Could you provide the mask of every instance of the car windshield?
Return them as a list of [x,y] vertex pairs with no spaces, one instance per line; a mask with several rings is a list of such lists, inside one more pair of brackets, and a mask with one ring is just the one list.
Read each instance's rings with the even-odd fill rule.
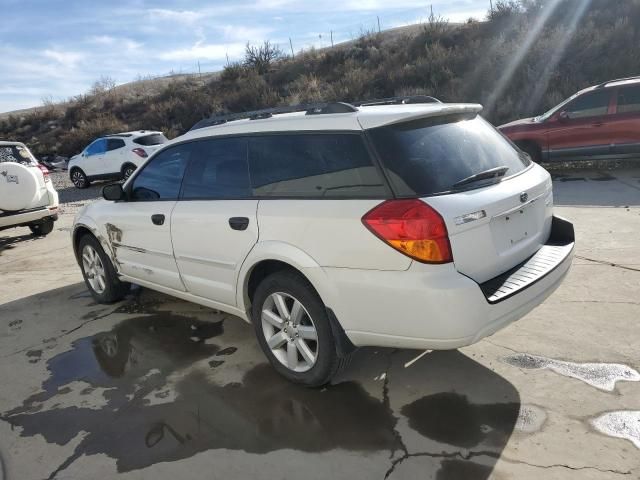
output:
[[8,162],[12,162],[27,165],[34,165],[38,163],[31,153],[25,146],[19,145],[2,145],[0,148],[0,163]]
[[391,183],[398,196],[425,196],[483,187],[498,181],[504,177],[509,177],[525,169],[530,163],[526,155],[518,151],[511,143],[492,126],[479,116],[457,115],[418,120],[370,130],[370,135],[379,154]]

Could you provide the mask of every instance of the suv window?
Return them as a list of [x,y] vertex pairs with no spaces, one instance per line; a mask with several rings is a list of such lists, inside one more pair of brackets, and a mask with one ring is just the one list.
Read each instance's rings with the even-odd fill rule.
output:
[[120,139],[116,139],[110,138],[111,139],[107,139],[107,146],[106,150],[108,151],[112,151],[121,148],[125,146],[125,144],[124,140]]
[[169,148],[161,152],[145,165],[138,175],[134,178],[131,190],[131,199],[141,201],[164,200],[172,200],[178,198],[179,191],[184,172],[190,156],[191,150],[190,143]]
[[185,174],[183,184],[182,198],[191,199],[226,199],[251,197],[251,187],[247,159],[247,142],[245,138],[227,138],[199,141],[191,143],[192,148],[189,165]]
[[104,139],[98,139],[88,146],[85,152],[88,156],[100,154],[105,153],[106,149],[106,140]]
[[300,197],[335,197],[378,198],[387,196],[387,190],[377,168],[373,164],[360,134],[296,134],[255,137],[249,139],[249,162],[253,192],[257,196]]
[[621,89],[618,91],[617,104],[617,113],[625,113],[640,112],[640,87],[634,87]]
[[133,142],[140,145],[147,146],[159,145],[168,142],[167,138],[162,134],[158,133],[159,134],[152,134],[139,137],[133,140]]
[[567,106],[566,111],[571,119],[576,119],[603,115],[607,115],[610,98],[610,90],[604,90],[592,93],[588,93],[577,98]]
[[[505,166],[509,168],[505,176],[510,176],[524,170],[530,163],[525,155],[514,148],[510,142],[492,126],[479,116],[446,116],[402,123],[370,130],[370,135],[383,163],[396,194],[403,196],[424,196],[453,191],[456,183],[471,176],[493,168]],[[467,185],[463,189],[478,188],[487,185],[487,182],[478,181]]]
[[9,162],[15,163],[19,163],[25,165],[37,165],[37,162],[30,152],[27,148],[21,145],[11,145],[7,146],[0,146],[0,163]]

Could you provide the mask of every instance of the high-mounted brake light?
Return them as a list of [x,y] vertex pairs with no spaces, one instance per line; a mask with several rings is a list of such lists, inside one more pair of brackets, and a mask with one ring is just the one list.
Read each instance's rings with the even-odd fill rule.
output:
[[378,237],[400,252],[422,263],[448,263],[453,261],[447,228],[443,219],[439,213],[427,204],[417,199],[409,200],[389,200],[377,206],[366,214],[362,219],[363,224]]
[[146,152],[143,148],[135,148],[131,151],[136,154],[142,158],[146,158],[148,156]]
[[40,164],[37,165],[37,166],[41,171],[43,175],[45,183],[46,182],[52,181],[50,179],[50,173],[48,169],[44,165]]

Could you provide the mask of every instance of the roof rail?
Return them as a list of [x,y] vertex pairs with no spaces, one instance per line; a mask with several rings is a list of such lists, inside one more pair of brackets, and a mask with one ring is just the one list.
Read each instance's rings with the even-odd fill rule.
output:
[[629,76],[631,77],[627,77],[610,80],[604,82],[596,86],[597,89],[606,87],[608,84],[625,81],[634,80],[640,80],[640,76]]
[[414,95],[412,96],[402,96],[368,100],[356,102],[352,102],[354,106],[371,106],[384,105],[407,104],[443,103],[435,97],[424,95]]
[[133,135],[130,133],[119,133],[115,134],[108,134],[98,138],[115,137],[121,137],[125,138],[130,137]]
[[307,115],[314,115],[357,112],[357,108],[350,104],[341,102],[333,103],[301,104],[300,105],[276,107],[254,111],[215,115],[207,119],[204,119],[196,123],[190,130],[194,130],[198,129],[222,124],[233,121],[245,119],[254,120],[265,119],[280,114],[299,112],[306,112]]

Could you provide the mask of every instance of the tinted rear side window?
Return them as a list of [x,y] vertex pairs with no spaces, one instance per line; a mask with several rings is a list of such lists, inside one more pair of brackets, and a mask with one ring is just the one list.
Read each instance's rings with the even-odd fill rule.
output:
[[251,197],[251,189],[247,159],[247,141],[243,138],[228,138],[199,141],[191,143],[192,150],[189,165],[184,175],[182,198],[187,199],[222,199],[245,198]]
[[107,151],[111,151],[116,150],[125,146],[125,144],[124,140],[120,139],[107,139]]
[[356,134],[297,134],[254,137],[249,140],[249,160],[253,192],[257,196],[298,197],[331,197],[378,198],[387,196],[387,189],[364,144],[362,137]]
[[[383,163],[396,194],[402,196],[424,196],[442,193],[454,190],[454,185],[464,179],[493,168],[505,166],[509,168],[505,176],[508,177],[525,169],[529,162],[524,154],[515,149],[509,141],[492,126],[481,117],[477,116],[473,118],[445,117],[404,123],[370,130],[370,135]],[[486,181],[464,185],[463,189],[479,188],[488,185]]]
[[617,103],[617,113],[625,113],[640,112],[640,87],[633,87],[631,88],[626,88],[619,90],[618,94]]
[[142,136],[137,138],[133,140],[134,143],[145,146],[150,146],[162,144],[168,141],[163,134],[149,134],[151,135]]

